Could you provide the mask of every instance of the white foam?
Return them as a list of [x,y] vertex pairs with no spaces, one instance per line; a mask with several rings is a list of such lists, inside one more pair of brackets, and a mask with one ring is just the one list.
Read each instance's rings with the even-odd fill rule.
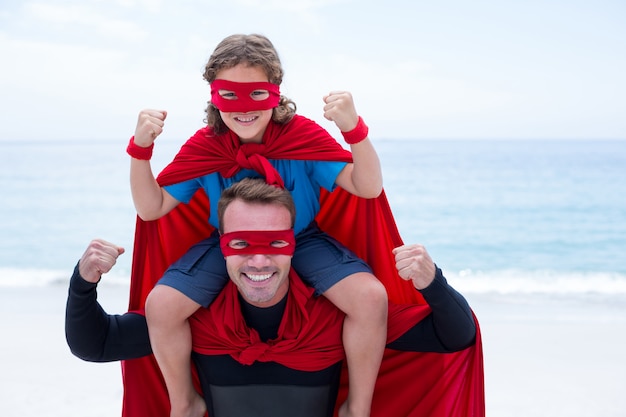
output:
[[[0,268],[0,287],[38,287],[61,284],[66,285],[69,281],[73,271],[72,267],[65,270],[39,269],[37,268]],[[105,275],[104,279],[108,285],[128,285],[129,281],[129,273],[122,270],[115,270]]]
[[547,270],[537,271],[506,270],[485,272],[481,271],[464,270],[457,272],[444,272],[450,283],[458,290],[464,293],[528,294],[565,295],[582,295],[589,294],[612,295],[626,295],[626,275],[618,273],[606,272],[597,272],[593,273],[575,272],[551,271]]

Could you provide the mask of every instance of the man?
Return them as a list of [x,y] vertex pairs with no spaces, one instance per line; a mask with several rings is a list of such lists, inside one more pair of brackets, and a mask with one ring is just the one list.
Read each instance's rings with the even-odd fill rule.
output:
[[[311,290],[303,285],[290,267],[294,247],[293,228],[294,208],[289,192],[266,184],[260,180],[243,180],[225,191],[219,203],[220,242],[226,261],[230,283],[209,308],[199,310],[192,319],[194,360],[209,416],[273,416],[328,417],[333,415],[339,389],[343,353],[341,337],[342,313],[323,297],[314,297]],[[450,287],[423,247],[415,244],[395,249],[396,263],[399,275],[419,290],[430,306],[390,306],[388,348],[392,350],[442,353],[458,351],[474,345],[477,331],[471,311],[464,298]],[[141,314],[130,313],[120,316],[108,316],[96,302],[96,285],[102,273],[108,272],[124,249],[97,239],[91,243],[76,268],[70,284],[66,321],[67,340],[74,354],[86,360],[108,361],[141,357],[151,353],[145,319]],[[411,374],[394,390],[412,392],[418,397],[419,385],[429,377],[425,367],[423,374]],[[455,364],[439,368],[433,381],[444,380],[453,381],[457,377],[446,373],[465,373],[466,364],[475,365],[465,360],[460,368]],[[371,416],[410,415],[406,412],[393,411],[389,414],[378,411],[383,401],[393,403],[394,398],[378,398],[376,393]],[[434,391],[419,401],[423,415],[438,415],[431,410],[442,406],[439,399],[436,405],[428,405],[430,397],[442,397]],[[446,405],[440,415],[457,415]],[[386,411],[393,410],[392,404],[386,404]],[[417,360],[427,363],[428,357]]]

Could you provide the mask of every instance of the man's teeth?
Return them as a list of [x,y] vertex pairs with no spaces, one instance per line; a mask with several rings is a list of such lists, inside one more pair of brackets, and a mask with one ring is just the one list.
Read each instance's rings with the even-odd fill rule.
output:
[[270,272],[269,274],[255,275],[250,274],[246,274],[247,277],[251,280],[255,282],[260,282],[269,279],[272,275]]
[[252,116],[250,117],[243,117],[239,116],[241,117],[237,117],[237,120],[241,122],[251,122],[257,118]]

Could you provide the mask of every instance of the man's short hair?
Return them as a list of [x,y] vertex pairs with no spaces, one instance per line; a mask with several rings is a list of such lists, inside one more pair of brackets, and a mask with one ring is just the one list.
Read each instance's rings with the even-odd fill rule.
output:
[[248,204],[269,205],[275,205],[284,207],[289,211],[291,218],[291,227],[293,228],[295,221],[295,205],[290,192],[286,189],[267,184],[264,179],[256,178],[245,178],[240,181],[230,186],[222,192],[218,205],[218,213],[219,231],[223,234],[223,225],[224,213],[227,207],[235,200],[240,200]]

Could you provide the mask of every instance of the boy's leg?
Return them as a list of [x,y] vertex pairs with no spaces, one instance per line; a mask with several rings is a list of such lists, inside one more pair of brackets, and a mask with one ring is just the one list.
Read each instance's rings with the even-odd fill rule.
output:
[[152,349],[165,380],[171,404],[171,417],[203,417],[206,410],[206,405],[203,399],[196,391],[193,385],[191,369],[191,356],[192,344],[191,333],[188,318],[201,306],[177,290],[166,285],[156,285],[149,295],[146,301],[146,316]]
[[343,343],[346,354],[349,376],[349,389],[347,401],[340,407],[339,417],[366,417],[370,415],[372,399],[375,385],[386,343],[388,305],[387,294],[383,284],[371,273],[359,272],[350,275],[335,284],[323,294],[346,314],[343,332]]

